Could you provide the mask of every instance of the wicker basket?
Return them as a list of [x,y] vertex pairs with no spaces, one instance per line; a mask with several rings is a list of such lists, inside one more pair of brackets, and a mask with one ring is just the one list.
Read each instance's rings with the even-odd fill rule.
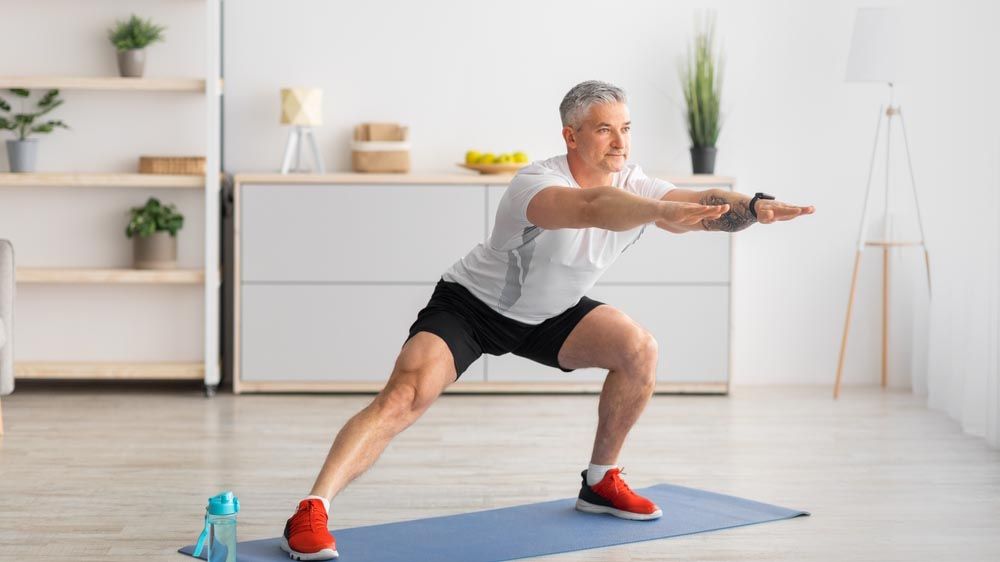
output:
[[353,140],[351,144],[352,154],[352,167],[355,172],[396,173],[407,173],[410,168],[410,146],[408,140],[408,128],[394,123],[363,123],[355,127]]
[[203,175],[205,172],[205,164],[206,162],[204,157],[176,157],[154,156],[140,156],[139,161],[139,173],[160,174]]

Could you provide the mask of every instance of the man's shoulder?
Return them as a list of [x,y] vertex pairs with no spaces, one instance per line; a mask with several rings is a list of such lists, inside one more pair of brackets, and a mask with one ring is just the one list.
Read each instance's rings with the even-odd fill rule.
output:
[[551,176],[557,176],[562,178],[566,178],[568,171],[568,164],[566,159],[566,155],[561,155],[542,160],[534,161],[518,170],[514,177],[514,180],[524,177]]
[[574,185],[566,163],[566,156],[562,155],[544,160],[535,161],[519,169],[512,179],[508,186],[508,191],[518,192],[533,191],[541,186],[563,185],[568,187]]

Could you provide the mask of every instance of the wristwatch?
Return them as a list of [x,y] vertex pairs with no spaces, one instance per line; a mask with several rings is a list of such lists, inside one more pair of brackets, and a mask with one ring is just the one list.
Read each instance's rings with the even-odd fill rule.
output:
[[757,216],[755,209],[755,204],[759,199],[768,200],[775,200],[775,197],[762,192],[757,192],[752,198],[749,203],[748,206],[751,213],[756,220]]

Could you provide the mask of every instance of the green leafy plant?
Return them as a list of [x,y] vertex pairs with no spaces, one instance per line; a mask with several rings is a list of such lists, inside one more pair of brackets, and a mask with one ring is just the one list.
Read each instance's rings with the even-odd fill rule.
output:
[[[33,133],[49,133],[58,127],[70,129],[62,120],[52,120],[42,123],[36,124],[36,119],[48,113],[62,104],[64,100],[58,99],[59,90],[54,89],[48,91],[37,103],[38,111],[33,112],[11,113],[13,107],[4,99],[0,97],[0,108],[5,114],[0,115],[0,130],[8,130],[15,131],[18,139],[22,141],[27,139]],[[31,91],[24,89],[8,89],[12,94],[25,100],[29,97]]]
[[152,43],[164,40],[163,32],[166,28],[162,26],[155,25],[150,19],[144,20],[133,13],[128,21],[117,20],[115,26],[108,30],[108,35],[111,42],[119,51],[141,49]]
[[708,16],[702,25],[696,25],[696,36],[680,69],[680,76],[686,104],[686,118],[689,134],[693,147],[715,147],[721,128],[720,100],[722,60],[716,56],[714,43],[715,27],[714,16]]
[[134,236],[147,237],[158,231],[167,231],[172,236],[176,236],[177,232],[182,228],[184,217],[178,212],[173,204],[164,205],[156,198],[150,197],[144,206],[130,208],[131,219],[126,228],[126,235],[129,239]]

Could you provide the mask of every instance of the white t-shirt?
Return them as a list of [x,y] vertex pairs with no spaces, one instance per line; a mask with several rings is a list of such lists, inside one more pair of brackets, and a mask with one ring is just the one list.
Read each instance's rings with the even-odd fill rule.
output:
[[[574,306],[616,259],[640,237],[647,225],[619,232],[595,228],[545,230],[530,223],[525,213],[533,196],[546,187],[559,186],[580,188],[569,169],[566,154],[533,163],[519,170],[502,196],[488,243],[478,245],[443,274],[443,280],[459,283],[492,309],[509,318],[527,324],[538,324]],[[613,175],[613,185],[644,197],[658,200],[674,187],[670,182],[647,177],[636,164],[627,164],[623,170]]]

